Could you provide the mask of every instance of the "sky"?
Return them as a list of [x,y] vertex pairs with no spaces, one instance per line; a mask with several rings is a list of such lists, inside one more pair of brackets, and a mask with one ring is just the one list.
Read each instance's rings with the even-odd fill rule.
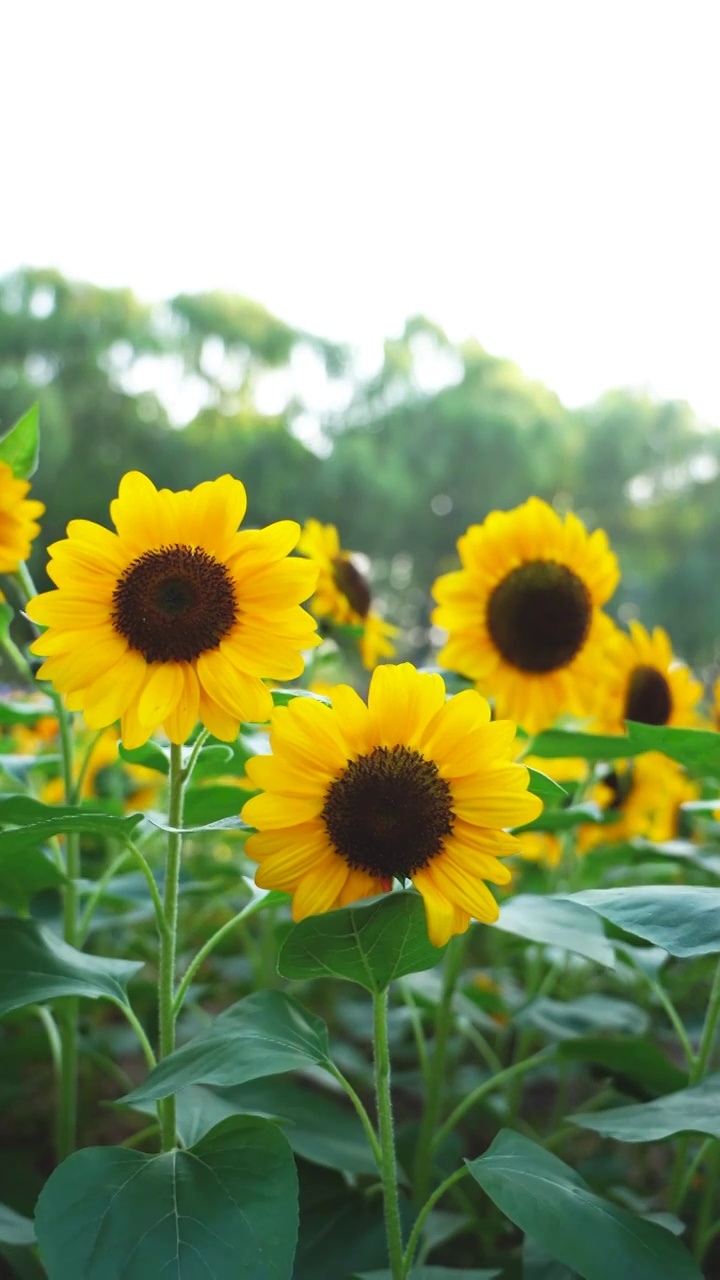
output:
[[662,397],[688,399],[704,421],[720,425],[718,302],[720,291],[718,140],[720,108],[715,0],[660,3],[656,0],[433,0],[205,0],[200,4],[38,0],[5,8],[2,19],[0,275],[21,265],[56,266],[72,277],[132,288],[148,302],[181,292],[216,288],[253,297],[294,325],[355,345],[368,365],[379,356],[383,337],[400,332],[406,316],[420,311],[443,326],[454,341],[474,336],[492,353],[509,357],[572,405],[585,404],[612,386],[638,386]]

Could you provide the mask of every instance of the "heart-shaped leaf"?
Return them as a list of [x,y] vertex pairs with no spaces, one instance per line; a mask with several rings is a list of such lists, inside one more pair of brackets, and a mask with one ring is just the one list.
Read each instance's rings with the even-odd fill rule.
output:
[[281,948],[278,960],[278,971],[287,978],[300,979],[334,976],[358,983],[373,994],[385,990],[394,979],[430,968],[441,959],[445,949],[435,948],[428,939],[424,906],[421,896],[412,890],[389,893],[362,905],[349,907],[307,918],[292,929]]
[[631,1277],[635,1280],[702,1280],[701,1272],[681,1242],[663,1228],[638,1217],[595,1194],[572,1168],[527,1138],[510,1130],[502,1130],[484,1155],[468,1163],[470,1173],[505,1215],[519,1228],[542,1244],[551,1254],[587,1280],[608,1280],[608,1276]]
[[268,990],[254,993],[227,1009],[203,1032],[161,1061],[150,1073],[146,1081],[121,1099],[130,1106],[167,1096],[189,1085],[204,1084],[227,1087],[313,1065],[327,1066],[330,1062],[327,1030],[323,1021],[309,1013],[293,998],[281,992]]
[[0,856],[6,852],[14,852],[39,846],[53,836],[70,832],[104,834],[123,840],[128,838],[143,819],[142,813],[123,817],[101,812],[95,813],[80,807],[46,805],[27,796],[14,795],[0,798],[0,823],[13,824],[13,829],[0,831]]
[[5,850],[0,849],[0,902],[17,910],[24,910],[32,896],[44,889],[59,887],[65,881],[65,876],[54,861],[39,849]]
[[657,1141],[685,1132],[694,1132],[720,1138],[720,1074],[713,1074],[699,1084],[644,1103],[614,1108],[595,1113],[573,1115],[568,1118],[576,1124],[606,1137],[629,1143]]
[[297,1235],[297,1183],[291,1150],[278,1127],[262,1119],[242,1117],[223,1121],[191,1149],[155,1156],[117,1147],[86,1148],[72,1155],[54,1172],[41,1193],[36,1212],[36,1227],[41,1256],[51,1280],[159,1280],[204,1280],[211,1276],[247,1280],[290,1280]]
[[608,968],[613,968],[615,960],[613,948],[605,936],[601,923],[589,910],[565,899],[526,894],[522,894],[511,898],[502,905],[499,918],[493,927],[527,940],[554,946],[576,953]]
[[47,928],[29,920],[0,917],[0,1015],[14,1009],[64,996],[106,997],[118,1003],[127,1004],[126,983],[142,967],[142,963],[94,956],[79,951],[67,944]]
[[682,885],[634,886],[604,890],[586,890],[570,895],[568,900],[587,907],[616,926],[661,948],[677,957],[687,957],[720,952],[720,888]]
[[672,1063],[651,1039],[640,1037],[610,1038],[605,1035],[582,1037],[564,1042],[560,1047],[560,1055],[568,1060],[585,1062],[610,1077],[618,1088],[645,1098],[649,1096],[663,1095],[682,1088],[687,1084],[687,1075]]

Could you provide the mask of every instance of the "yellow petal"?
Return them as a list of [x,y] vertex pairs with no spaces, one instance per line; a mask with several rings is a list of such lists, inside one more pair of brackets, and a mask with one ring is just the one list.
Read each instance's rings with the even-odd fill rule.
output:
[[323,806],[323,797],[300,797],[278,796],[271,793],[263,793],[248,800],[244,805],[241,816],[244,822],[261,830],[287,827],[297,823],[304,823],[318,816]]
[[419,673],[409,662],[397,665],[386,665],[376,668],[371,679],[368,700],[373,738],[377,745],[389,747],[402,744],[412,748],[420,742],[426,726],[445,701],[445,686],[440,675]]
[[149,668],[149,678],[140,697],[137,711],[140,722],[154,729],[166,719],[174,710],[184,691],[184,682],[182,666],[177,662],[155,664]]
[[76,709],[82,709],[85,720],[90,729],[104,728],[119,719],[136,698],[147,676],[148,668],[143,656],[133,650],[128,649],[119,662],[105,675],[84,690],[81,705]]
[[311,774],[301,772],[292,768],[273,755],[255,756],[246,762],[246,773],[255,787],[283,795],[296,796],[304,796],[325,795],[331,779],[316,771]]
[[198,719],[200,690],[196,674],[192,665],[188,663],[180,667],[183,677],[183,688],[174,710],[165,718],[163,727],[170,741],[176,745],[180,745],[187,741]]
[[246,723],[264,723],[271,717],[273,706],[270,691],[256,678],[243,674],[228,661],[219,650],[213,650],[200,655],[196,667],[198,677],[207,696],[228,714]]
[[292,908],[293,920],[299,921],[311,915],[324,913],[334,907],[348,877],[349,869],[343,859],[331,854],[323,863],[303,877],[294,893]]
[[435,947],[443,947],[456,931],[456,913],[453,904],[442,895],[426,869],[414,872],[411,879],[423,898],[429,939]]

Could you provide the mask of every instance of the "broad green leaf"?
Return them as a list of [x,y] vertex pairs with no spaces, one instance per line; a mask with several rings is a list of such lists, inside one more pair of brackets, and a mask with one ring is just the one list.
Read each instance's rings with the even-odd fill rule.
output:
[[239,818],[240,812],[249,794],[238,787],[214,785],[199,787],[192,787],[186,792],[183,817],[185,827],[199,827],[232,817]]
[[471,1174],[499,1208],[516,1226],[539,1242],[553,1256],[588,1280],[608,1280],[608,1276],[631,1277],[635,1280],[702,1280],[701,1272],[681,1242],[657,1224],[647,1222],[595,1194],[572,1168],[522,1135],[503,1129],[483,1156],[467,1163]]
[[11,1010],[63,996],[106,997],[116,1002],[127,1004],[126,983],[144,966],[139,962],[99,957],[83,953],[68,945],[47,928],[27,919],[0,918],[0,1015]]
[[574,952],[608,968],[614,967],[614,953],[612,945],[606,938],[600,921],[588,910],[564,899],[525,894],[508,899],[501,907],[499,919],[493,927],[502,931],[524,939],[553,946]]
[[227,1087],[313,1065],[327,1066],[330,1060],[327,1030],[323,1021],[308,1012],[296,1001],[282,992],[268,990],[254,993],[224,1011],[207,1029],[167,1057],[151,1071],[145,1082],[125,1096],[121,1101],[130,1105],[166,1096],[192,1084],[204,1084]]
[[39,409],[36,402],[5,434],[0,440],[0,461],[9,466],[16,478],[26,480],[32,476],[37,468],[39,451]]
[[629,738],[623,735],[614,736],[576,732],[559,729],[551,729],[540,734],[531,741],[529,752],[532,756],[548,759],[579,758],[591,761],[602,761],[632,756],[645,748],[634,748]]
[[33,725],[42,718],[56,715],[55,708],[51,700],[43,696],[39,696],[25,701],[11,699],[0,702],[0,725],[7,725],[22,724]]
[[518,1014],[516,1020],[519,1025],[530,1025],[549,1036],[561,1040],[588,1035],[599,1031],[642,1036],[648,1028],[649,1017],[645,1011],[633,1003],[600,993],[590,993],[572,1000],[563,1002],[547,997],[541,997],[535,1000]]
[[432,967],[441,959],[445,949],[436,949],[428,939],[424,905],[421,896],[413,891],[391,892],[363,905],[349,907],[305,919],[294,927],[283,944],[278,959],[278,970],[285,978],[298,979],[334,976],[358,983],[373,994],[385,990],[394,979]]
[[720,1074],[714,1074],[696,1085],[648,1102],[609,1109],[601,1112],[573,1115],[567,1117],[576,1124],[606,1137],[629,1143],[657,1141],[685,1132],[696,1132],[720,1139]]
[[44,889],[59,887],[66,879],[57,865],[39,849],[4,850],[0,846],[0,903],[18,910],[24,910],[33,896]]
[[568,900],[587,907],[619,928],[652,943],[677,957],[687,957],[720,952],[720,888],[682,885],[636,886],[604,890],[585,890],[569,896]]
[[[427,1265],[414,1268],[408,1273],[408,1280],[494,1280],[502,1274],[498,1269],[482,1269],[454,1268],[442,1266]],[[356,1272],[352,1280],[392,1280],[392,1271],[387,1270]]]
[[539,770],[528,767],[529,785],[528,790],[543,800],[545,804],[559,804],[567,795],[567,791],[561,785]]
[[[302,1086],[291,1079],[273,1077],[222,1090],[197,1085],[181,1090],[176,1099],[178,1131],[185,1145],[192,1146],[220,1121],[234,1115],[259,1115],[281,1124],[285,1135],[294,1152],[311,1163],[357,1175],[377,1176],[377,1166],[358,1116],[349,1106],[343,1106],[325,1093]],[[155,1104],[149,1101],[135,1106],[138,1111],[154,1116]]]
[[610,1076],[618,1088],[644,1097],[662,1095],[684,1087],[687,1083],[687,1075],[666,1057],[652,1040],[642,1037],[610,1038],[606,1036],[591,1036],[567,1041],[560,1046],[561,1056],[566,1059],[584,1062]]
[[341,1176],[316,1167],[303,1166],[300,1170],[300,1228],[293,1280],[344,1280],[355,1273],[387,1266],[387,1249],[381,1197],[372,1196],[348,1186]]
[[627,721],[629,738],[635,754],[648,751],[659,751],[684,766],[695,776],[720,778],[720,734],[713,730],[648,725]]
[[123,817],[101,812],[95,813],[80,807],[46,805],[27,796],[16,795],[0,798],[0,823],[13,824],[13,829],[0,831],[0,856],[6,852],[37,847],[53,836],[70,832],[101,834],[113,836],[121,840],[127,839],[143,819],[141,813]]
[[156,742],[151,741],[138,748],[128,749],[120,742],[119,747],[119,754],[121,759],[130,764],[139,765],[156,771],[167,776],[169,772],[169,760],[168,755]]
[[217,1126],[192,1148],[155,1156],[117,1147],[86,1148],[72,1155],[51,1176],[38,1199],[36,1226],[40,1252],[50,1280],[156,1280],[205,1280],[209,1277],[231,1277],[235,1280],[290,1280],[297,1235],[297,1184],[292,1153],[278,1127],[255,1117],[230,1119]]
[[29,1247],[35,1243],[35,1231],[32,1221],[24,1217],[8,1206],[0,1203],[0,1245],[9,1245],[15,1247]]
[[604,823],[610,820],[610,816],[599,807],[595,802],[588,801],[581,804],[573,805],[563,809],[553,809],[543,812],[538,818],[523,826],[515,829],[516,833],[537,830],[554,832],[569,830],[583,824],[593,824]]

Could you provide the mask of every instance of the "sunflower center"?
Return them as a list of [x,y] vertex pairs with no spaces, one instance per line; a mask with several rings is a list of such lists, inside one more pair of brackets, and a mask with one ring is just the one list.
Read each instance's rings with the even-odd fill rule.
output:
[[335,585],[347,599],[352,609],[363,619],[367,617],[371,602],[371,593],[367,580],[350,559],[339,557],[333,561],[333,577]]
[[633,670],[629,683],[625,705],[625,718],[634,721],[654,725],[666,725],[672,710],[672,701],[670,688],[668,682],[661,672],[652,666],[640,665]]
[[367,755],[349,763],[343,773],[328,789],[322,815],[329,837],[335,849],[353,869],[360,869],[378,877],[403,879],[423,867],[442,850],[444,838],[452,832],[453,822],[450,787],[440,776],[436,764],[403,745],[391,748],[377,747]]
[[112,623],[116,631],[127,638],[132,648],[140,652],[147,662],[191,661],[207,650],[215,649],[233,627],[238,612],[233,587],[225,567],[202,549],[177,544],[145,552],[129,565],[119,580],[113,595]]
[[547,673],[568,665],[580,651],[587,637],[592,616],[592,602],[588,591],[582,580],[566,566],[553,561],[534,561],[523,564],[507,575],[491,593],[487,608],[487,625],[492,640],[506,662],[524,672]]

